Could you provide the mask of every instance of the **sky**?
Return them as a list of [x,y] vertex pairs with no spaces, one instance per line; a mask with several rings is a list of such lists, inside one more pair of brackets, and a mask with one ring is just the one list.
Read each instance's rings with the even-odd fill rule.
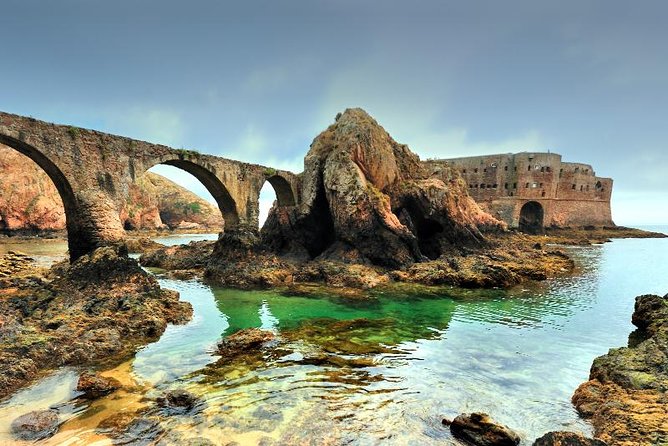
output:
[[[565,161],[591,163],[598,175],[614,178],[612,215],[617,224],[668,224],[668,25],[668,1],[484,1],[412,0],[265,1],[81,0],[3,0],[0,21],[0,110],[65,124],[83,127],[300,172],[311,141],[346,107],[364,107],[398,142],[405,143],[423,158],[442,158],[511,152],[548,150],[562,154]],[[204,189],[193,177],[161,168],[157,169],[202,195]],[[270,194],[263,194],[263,208],[267,206]]]

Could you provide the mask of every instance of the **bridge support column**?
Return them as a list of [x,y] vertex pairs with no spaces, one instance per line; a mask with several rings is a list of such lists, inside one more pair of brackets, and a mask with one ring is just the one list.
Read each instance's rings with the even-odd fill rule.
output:
[[119,217],[118,210],[116,206],[106,193],[99,191],[87,191],[76,194],[76,208],[68,217],[67,225],[70,260],[73,261],[99,247],[113,245],[122,242],[125,237],[125,233]]

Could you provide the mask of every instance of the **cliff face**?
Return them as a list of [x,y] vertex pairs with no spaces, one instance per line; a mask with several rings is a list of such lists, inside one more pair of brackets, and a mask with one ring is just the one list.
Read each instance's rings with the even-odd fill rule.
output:
[[[0,144],[0,231],[28,231],[61,230],[65,228],[65,216],[62,201],[55,187],[44,171],[26,157]],[[131,186],[127,203],[121,211],[120,216],[127,229],[152,229],[201,226],[217,229],[222,227],[223,221],[219,210],[201,198],[159,175],[149,172]]]
[[263,242],[279,253],[311,258],[315,257],[364,262],[393,267],[440,256],[450,246],[485,243],[480,229],[502,229],[504,225],[485,212],[469,197],[466,186],[454,169],[446,174],[447,181],[433,177],[424,169],[418,157],[405,145],[397,143],[377,122],[361,109],[349,109],[337,116],[336,122],[315,138],[305,159],[301,207],[273,207],[262,231]]

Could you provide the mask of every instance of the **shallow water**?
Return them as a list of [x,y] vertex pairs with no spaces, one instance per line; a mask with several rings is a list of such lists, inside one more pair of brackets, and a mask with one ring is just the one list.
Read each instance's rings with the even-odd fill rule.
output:
[[[212,287],[196,282],[159,278],[162,286],[180,291],[182,299],[190,301],[196,310],[193,320],[185,326],[170,326],[159,341],[140,350],[134,359],[107,373],[136,386],[134,392],[120,392],[90,405],[70,404],[77,373],[66,368],[0,405],[0,444],[10,444],[9,421],[27,410],[57,406],[67,421],[47,444],[110,444],[108,439],[93,432],[99,421],[115,413],[143,408],[146,417],[156,416],[170,443],[177,444],[185,438],[205,437],[220,445],[236,440],[239,444],[370,444],[406,445],[457,444],[440,424],[443,417],[451,418],[461,412],[481,410],[518,431],[525,445],[549,430],[571,430],[590,433],[590,426],[578,418],[569,401],[573,390],[587,378],[592,359],[613,347],[626,345],[635,296],[646,293],[665,294],[668,290],[668,239],[628,239],[593,247],[569,248],[579,265],[575,275],[522,289],[482,291],[446,289],[435,295],[408,295],[401,290],[376,294],[367,301],[351,301],[329,298],[285,297],[269,291],[248,292]],[[219,361],[212,353],[217,340],[247,326],[274,330],[282,341],[260,355],[249,355],[232,362]],[[164,417],[151,400],[166,389],[183,387],[200,396],[207,404],[200,413]]]

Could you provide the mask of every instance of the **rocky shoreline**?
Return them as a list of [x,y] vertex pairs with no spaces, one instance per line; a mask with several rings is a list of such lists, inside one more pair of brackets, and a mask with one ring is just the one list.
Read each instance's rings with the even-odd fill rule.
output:
[[609,353],[594,360],[590,375],[590,380],[580,386],[573,395],[573,403],[582,417],[590,420],[595,429],[595,436],[611,445],[619,446],[668,445],[668,401],[665,396],[668,385],[668,371],[665,366],[668,362],[668,296],[644,295],[636,298],[632,322],[638,329],[629,336],[628,347],[610,349]]
[[361,262],[355,258],[301,260],[275,254],[251,233],[243,237],[223,237],[217,242],[193,242],[187,245],[146,250],[140,259],[142,266],[162,268],[175,277],[201,277],[216,285],[244,289],[278,288],[290,293],[328,292],[348,296],[364,296],[367,290],[400,284],[432,286],[453,286],[467,288],[507,288],[529,281],[539,281],[568,274],[573,271],[574,263],[560,246],[579,246],[606,242],[613,238],[626,238],[667,237],[662,234],[627,228],[598,228],[594,230],[550,230],[544,235],[530,235],[514,232],[487,234],[488,243],[485,247],[450,249],[437,259],[414,263],[395,269]]
[[61,263],[48,270],[36,269],[30,266],[30,258],[16,253],[8,254],[0,259],[2,266],[13,265],[11,272],[0,278],[0,388],[0,400],[48,371],[65,365],[84,366],[98,366],[104,363],[117,362],[132,355],[137,348],[158,339],[169,323],[186,323],[193,313],[190,304],[179,301],[178,293],[160,288],[156,279],[147,273],[121,249],[109,247],[99,249],[71,264]]

